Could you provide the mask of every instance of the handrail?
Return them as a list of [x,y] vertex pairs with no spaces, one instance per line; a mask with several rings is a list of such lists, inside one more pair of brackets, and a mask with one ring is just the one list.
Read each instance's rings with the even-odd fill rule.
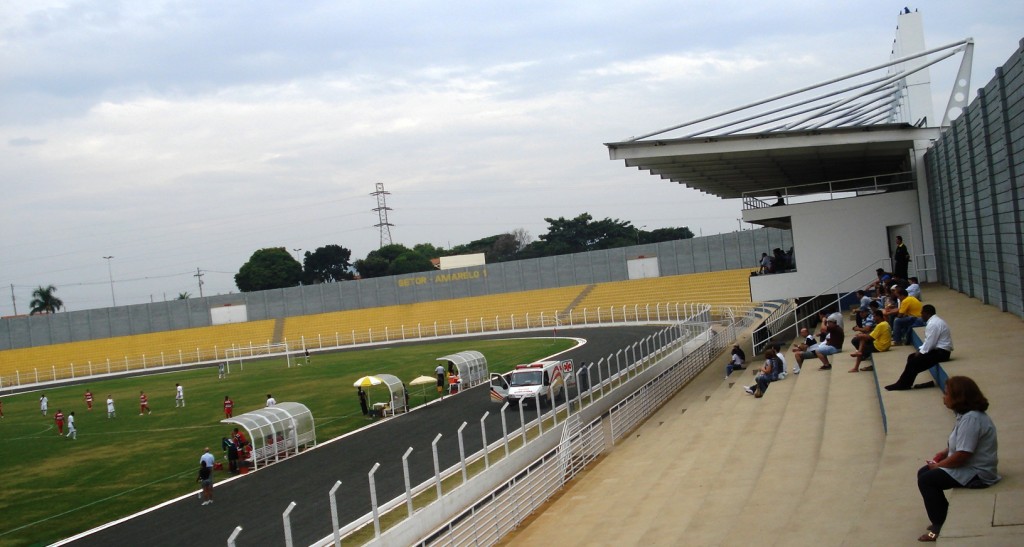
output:
[[[815,302],[820,297],[834,292],[836,296],[835,300],[831,300],[826,305],[816,309],[806,316],[816,315],[820,312],[837,304],[842,300],[844,294],[837,289],[850,280],[862,275],[864,272],[882,267],[891,267],[891,259],[886,258],[877,260],[836,283],[828,289],[808,299],[791,310],[770,321],[766,321],[762,326],[755,330],[752,350],[755,355],[759,354],[772,337],[767,335],[774,331],[773,327],[783,321],[788,321],[791,316],[800,317],[799,312]],[[794,320],[794,336],[799,335],[799,321]],[[845,295],[847,295],[854,291],[847,291]]]
[[[912,171],[904,171],[870,176],[816,182],[799,185],[770,188],[764,188],[754,191],[743,192],[741,196],[744,210],[772,207],[777,204],[766,201],[757,196],[767,196],[773,193],[781,194],[784,205],[792,204],[791,198],[809,196],[821,194],[828,194],[830,200],[835,199],[834,195],[838,193],[865,192],[880,192],[897,187],[915,183]],[[847,187],[842,183],[849,183],[861,180],[870,181],[867,185]],[[793,190],[814,188],[822,186],[821,190],[806,192],[793,192]],[[879,178],[898,177],[905,177],[901,179],[879,183]]]

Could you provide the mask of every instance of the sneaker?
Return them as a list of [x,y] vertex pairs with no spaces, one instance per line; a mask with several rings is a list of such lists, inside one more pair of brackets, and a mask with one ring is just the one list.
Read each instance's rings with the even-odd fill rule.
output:
[[748,387],[744,387],[744,391],[748,394],[754,395],[754,391],[751,387],[747,386]]
[[203,501],[201,505],[205,506],[211,504],[212,504],[212,500],[205,500],[207,501]]
[[793,373],[795,374],[799,374],[801,369],[800,368],[799,366],[795,366],[793,369]]

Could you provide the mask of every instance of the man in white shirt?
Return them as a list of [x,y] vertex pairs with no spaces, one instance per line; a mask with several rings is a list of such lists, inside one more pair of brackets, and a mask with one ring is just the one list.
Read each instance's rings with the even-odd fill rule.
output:
[[909,277],[910,285],[907,286],[906,290],[909,295],[913,296],[919,300],[921,300],[921,288],[917,277]]
[[266,405],[266,407],[271,407],[275,406],[277,402],[275,398],[270,394],[267,394]]
[[178,383],[176,383],[175,407],[185,407],[185,403],[183,391],[183,387]]
[[953,350],[953,343],[950,330],[946,322],[936,315],[936,310],[933,305],[927,304],[922,307],[922,318],[925,322],[925,338],[918,350],[908,356],[903,373],[895,383],[885,386],[886,390],[895,391],[912,389],[915,378],[919,373],[927,370],[939,363],[948,361]]

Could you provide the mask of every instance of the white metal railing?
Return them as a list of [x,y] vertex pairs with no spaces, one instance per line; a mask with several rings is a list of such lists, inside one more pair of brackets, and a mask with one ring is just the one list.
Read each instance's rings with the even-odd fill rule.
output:
[[[808,299],[788,312],[766,322],[754,331],[752,350],[756,356],[771,339],[771,333],[781,332],[780,324],[786,325],[793,324],[794,336],[799,335],[799,322],[793,319],[801,317],[801,311],[804,317],[816,316],[820,312],[837,306],[845,295],[856,291],[840,291],[839,287],[845,285],[847,281],[863,275],[866,271],[873,271],[879,267],[891,266],[891,259],[885,258],[874,262],[836,283],[828,289]],[[825,304],[809,312],[805,311],[812,307],[820,296],[835,294],[835,299],[829,301]]]
[[[356,531],[370,525],[391,511],[407,518],[409,501],[420,493],[435,489],[443,496],[442,483],[448,478],[459,483],[453,488],[458,488],[465,484],[466,480],[459,481],[456,477],[469,465],[484,463],[484,471],[491,465],[487,454],[497,456],[511,450],[512,456],[543,437],[545,432],[552,433],[553,424],[545,426],[545,422],[559,423],[560,415],[562,421],[601,399],[620,393],[619,387],[636,375],[638,370],[647,368],[672,348],[677,348],[703,330],[694,326],[687,329],[685,320],[706,325],[711,313],[711,306],[705,305],[695,309],[693,316],[684,318],[684,322],[671,325],[643,340],[629,355],[634,357],[633,362],[621,362],[607,375],[595,363],[588,366],[588,389],[582,391],[574,398],[554,407],[530,421],[524,421],[521,409],[519,414],[520,426],[510,432],[506,424],[506,404],[500,413],[502,422],[502,436],[470,454],[460,454],[460,461],[442,470],[436,459],[434,476],[413,488],[407,484],[406,493],[381,505],[374,511],[340,528],[337,537],[344,539]],[[333,543],[333,534],[316,544],[325,545]],[[511,440],[519,444],[519,438],[524,441],[512,451],[509,446]],[[481,421],[481,428],[487,415]]]
[[[374,525],[374,537],[370,544],[385,544],[396,539],[382,540],[378,520],[389,511],[405,519],[412,515],[411,499],[418,493],[436,489],[440,498],[417,512],[428,511],[441,498],[469,485],[492,465],[487,455],[514,457],[526,448],[557,433],[560,439],[553,448],[536,460],[525,460],[522,469],[458,514],[448,516],[447,523],[426,536],[409,544],[491,545],[513,528],[604,450],[604,419],[616,422],[611,429],[621,434],[632,424],[638,424],[708,365],[713,357],[735,338],[737,327],[750,324],[755,318],[751,307],[742,315],[731,314],[735,321],[711,323],[711,306],[705,306],[686,321],[674,324],[586,366],[587,385],[575,397],[526,423],[520,410],[520,427],[509,432],[506,423],[506,405],[501,409],[502,436],[469,455],[460,454],[460,460],[442,471],[435,458],[435,476],[414,487],[406,485],[406,493],[377,507],[370,513],[338,529],[337,533],[319,540],[315,545],[327,545],[344,540],[359,530]],[[582,424],[579,417],[596,403],[598,411],[611,403],[615,409],[606,416]],[[460,480],[455,478],[474,462],[484,468],[479,474]],[[646,382],[636,391],[631,381],[642,374]],[[676,352],[683,357],[673,363],[664,360]],[[459,484],[443,489],[442,482],[449,478]],[[524,443],[510,452],[509,442],[520,440]],[[563,430],[551,429],[560,423]]]
[[[775,206],[837,199],[841,197],[848,197],[852,194],[857,195],[872,194],[913,188],[915,183],[914,174],[911,170],[886,174],[828,181],[781,187],[761,189],[742,193],[743,210],[766,208]],[[775,201],[766,201],[760,197],[774,195],[778,196]]]
[[291,365],[296,353],[324,351],[333,349],[388,344],[403,341],[431,339],[480,334],[579,326],[672,321],[683,321],[707,304],[668,302],[609,306],[575,311],[561,315],[555,311],[545,311],[458,320],[438,321],[428,324],[404,325],[344,333],[312,333],[289,341],[251,340],[246,344],[238,344],[147,352],[136,356],[111,356],[101,361],[74,362],[27,369],[15,369],[12,373],[0,374],[0,391],[28,386],[49,384],[84,378],[127,375],[156,368],[168,369],[215,364],[227,361],[243,363],[247,360],[271,357],[286,357]]

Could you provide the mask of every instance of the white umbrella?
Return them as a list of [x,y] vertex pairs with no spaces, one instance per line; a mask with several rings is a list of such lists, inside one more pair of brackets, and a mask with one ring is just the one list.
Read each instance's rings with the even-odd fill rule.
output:
[[415,386],[419,385],[424,387],[421,388],[421,395],[423,395],[424,403],[426,402],[426,397],[427,385],[436,385],[437,377],[423,376],[419,376],[411,381],[409,385]]

